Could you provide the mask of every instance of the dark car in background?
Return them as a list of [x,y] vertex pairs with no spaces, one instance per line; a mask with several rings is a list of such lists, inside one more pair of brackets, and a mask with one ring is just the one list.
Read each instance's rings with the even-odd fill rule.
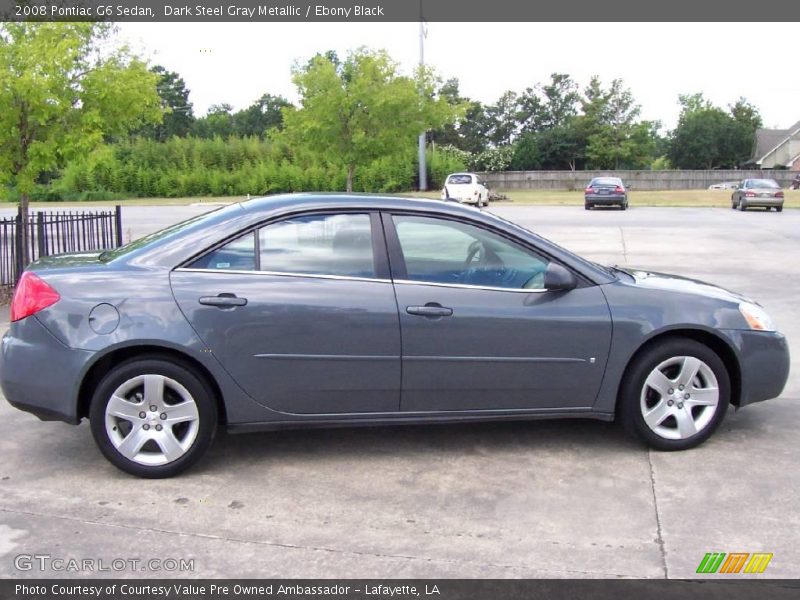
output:
[[569,417],[615,420],[656,449],[681,450],[699,445],[719,426],[730,404],[740,407],[780,395],[789,374],[788,344],[760,305],[733,292],[682,277],[597,265],[499,217],[457,203],[372,196],[307,194],[254,199],[199,216],[113,250],[46,257],[24,272],[12,299],[10,326],[0,349],[0,385],[9,403],[40,418],[76,424],[88,416],[93,437],[104,456],[122,471],[145,477],[166,477],[188,468],[208,449],[219,426],[241,432],[282,428],[430,423]]
[[596,206],[618,206],[623,210],[628,209],[628,192],[626,187],[621,179],[617,177],[597,177],[592,179],[585,189],[584,196],[585,203],[584,204],[586,210],[590,210]]
[[731,197],[731,208],[744,211],[749,208],[758,207],[766,208],[766,210],[774,209],[779,212],[783,211],[784,197],[784,193],[779,184],[774,179],[744,179],[733,193]]

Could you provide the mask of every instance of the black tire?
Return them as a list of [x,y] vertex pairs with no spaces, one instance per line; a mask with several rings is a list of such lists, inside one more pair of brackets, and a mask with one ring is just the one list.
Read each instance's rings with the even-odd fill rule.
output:
[[779,206],[775,208],[777,212],[781,212],[783,211],[783,207],[781,206]]
[[[127,473],[146,478],[164,478],[176,475],[187,469],[200,459],[210,446],[216,433],[217,427],[218,413],[214,394],[203,377],[199,376],[193,369],[168,357],[153,355],[125,361],[114,368],[101,380],[93,395],[89,414],[92,433],[96,443],[101,452],[114,466]],[[197,420],[196,433],[190,445],[179,458],[161,465],[142,464],[124,456],[111,440],[106,425],[106,408],[115,392],[123,385],[139,376],[156,375],[170,379],[182,386],[190,395],[197,408]],[[169,426],[170,433],[179,425]]]
[[739,210],[743,212],[747,210],[747,205],[746,201],[742,199],[743,200],[740,200],[738,208],[739,208]]
[[587,203],[586,202],[584,206],[585,210],[592,210],[593,206],[591,204]]
[[[690,339],[682,338],[669,338],[653,345],[642,352],[629,365],[623,378],[618,399],[617,416],[627,432],[656,449],[669,451],[690,449],[699,445],[708,439],[723,420],[730,402],[730,377],[724,364],[718,355],[706,345]],[[646,379],[659,365],[673,357],[687,356],[697,358],[710,368],[716,378],[719,395],[716,410],[706,425],[693,435],[682,439],[669,439],[657,433],[647,425],[643,416],[642,397]]]
[[628,205],[626,204],[628,203],[622,203],[620,207],[622,211],[627,210]]

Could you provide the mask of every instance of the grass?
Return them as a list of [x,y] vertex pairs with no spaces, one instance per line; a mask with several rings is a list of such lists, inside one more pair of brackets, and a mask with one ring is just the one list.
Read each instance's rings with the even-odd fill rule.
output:
[[[671,207],[730,207],[731,191],[702,190],[645,191],[632,190],[629,194],[629,202],[634,206]],[[241,196],[225,196],[221,197],[159,198],[135,198],[119,201],[47,202],[32,203],[32,209],[87,208],[111,206],[118,204],[125,206],[177,206],[201,203],[237,202],[246,198]],[[578,206],[583,204],[583,191],[542,190],[507,190],[502,192],[509,198],[500,205]],[[785,208],[800,208],[800,190],[785,190]],[[406,192],[398,195],[439,199],[441,193],[437,190],[428,192]]]

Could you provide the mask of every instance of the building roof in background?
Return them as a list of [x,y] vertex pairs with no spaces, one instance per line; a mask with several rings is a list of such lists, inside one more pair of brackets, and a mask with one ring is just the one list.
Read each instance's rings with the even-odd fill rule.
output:
[[771,129],[761,128],[756,130],[756,138],[754,152],[752,157],[748,163],[759,163],[769,154],[778,147],[789,140],[791,137],[800,133],[800,120],[791,127],[787,129]]

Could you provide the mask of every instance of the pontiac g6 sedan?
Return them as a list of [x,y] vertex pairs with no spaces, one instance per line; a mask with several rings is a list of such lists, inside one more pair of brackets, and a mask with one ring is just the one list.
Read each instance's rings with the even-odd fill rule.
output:
[[712,285],[668,275],[597,265],[503,219],[454,203],[381,197],[316,194],[276,196],[232,205],[171,227],[112,251],[55,256],[35,262],[24,274],[13,297],[10,328],[2,343],[0,382],[8,402],[41,418],[76,424],[87,417],[100,451],[118,468],[143,477],[165,477],[186,469],[208,449],[218,427],[246,431],[305,426],[363,425],[573,417],[620,420],[627,429],[658,450],[688,449],[706,440],[722,421],[729,404],[740,407],[780,395],[790,370],[787,344],[759,304]]

